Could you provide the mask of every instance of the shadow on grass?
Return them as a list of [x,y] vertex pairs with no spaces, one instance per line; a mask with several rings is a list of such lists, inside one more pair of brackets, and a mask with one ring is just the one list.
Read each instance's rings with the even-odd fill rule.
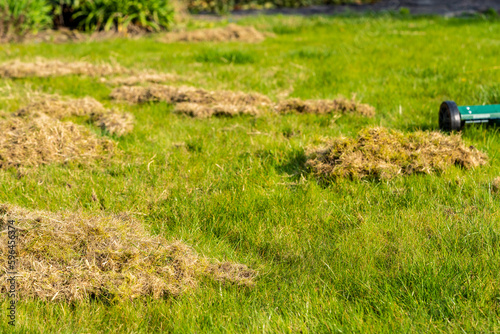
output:
[[280,164],[276,166],[276,171],[281,174],[288,174],[293,181],[298,181],[302,175],[309,173],[307,166],[305,164],[307,160],[306,153],[305,155],[304,149],[300,148],[292,150],[288,153],[284,163]]

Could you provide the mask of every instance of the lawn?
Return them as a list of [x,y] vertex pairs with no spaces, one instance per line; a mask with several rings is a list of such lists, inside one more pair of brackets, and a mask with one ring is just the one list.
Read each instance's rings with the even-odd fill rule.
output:
[[[500,103],[500,21],[477,18],[421,18],[380,15],[344,17],[252,17],[238,22],[274,34],[261,43],[159,43],[152,37],[67,44],[0,44],[0,62],[18,58],[28,61],[40,57],[69,61],[114,62],[130,68],[174,72],[184,78],[182,83],[207,89],[225,89],[266,94],[275,100],[284,96],[318,100],[352,96],[377,108],[375,118],[352,115],[272,115],[198,119],[172,113],[173,107],[166,103],[118,104],[110,100],[111,87],[95,78],[79,76],[1,80],[0,85],[0,107],[6,115],[25,103],[22,92],[28,89],[74,97],[92,96],[108,106],[116,106],[134,114],[137,122],[133,133],[116,139],[122,153],[112,160],[85,166],[79,164],[49,165],[28,169],[22,178],[15,168],[0,170],[0,201],[35,209],[115,213],[126,212],[136,216],[151,232],[172,240],[182,240],[204,256],[246,264],[259,273],[254,287],[245,287],[206,280],[194,291],[160,301],[141,298],[128,302],[91,301],[79,303],[20,301],[15,332],[50,333],[257,332],[261,333],[384,332],[500,332],[500,194],[493,190],[492,181],[500,175],[500,132],[496,127],[470,126],[463,131],[463,140],[489,155],[489,164],[469,171],[454,167],[440,174],[403,176],[388,180],[355,180],[339,178],[327,184],[318,180],[306,169],[304,149],[326,137],[353,136],[365,126],[378,125],[403,131],[438,130],[438,107],[443,100],[453,100],[460,104]],[[8,332],[6,302],[1,302],[0,332]],[[100,129],[84,124],[101,136]]]

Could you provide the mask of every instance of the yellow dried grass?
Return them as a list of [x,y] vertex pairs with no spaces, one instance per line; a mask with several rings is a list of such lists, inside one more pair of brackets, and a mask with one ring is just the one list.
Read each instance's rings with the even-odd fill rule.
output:
[[230,117],[238,115],[255,115],[259,114],[259,109],[253,106],[239,105],[223,104],[207,105],[196,103],[185,102],[176,104],[174,112],[188,115],[192,117],[199,118],[206,118],[214,116],[226,116]]
[[265,38],[264,34],[258,31],[253,27],[245,27],[234,24],[230,24],[223,28],[201,29],[192,31],[176,32],[171,32],[166,34],[159,39],[160,41],[169,43],[172,42],[203,42],[207,41],[212,42],[225,42],[234,41],[254,43],[263,41]]
[[134,125],[134,116],[129,113],[121,113],[112,111],[108,111],[103,113],[98,114],[94,114],[92,117],[94,124],[99,127],[103,130],[111,134],[118,136],[123,136],[133,131]]
[[344,98],[339,98],[332,100],[302,100],[297,98],[280,101],[275,108],[277,112],[285,114],[293,112],[304,113],[324,114],[333,112],[348,113],[355,113],[372,118],[375,114],[375,108],[369,105],[361,103],[352,98],[351,100]]
[[283,114],[292,112],[325,114],[334,112],[341,113],[355,113],[369,117],[374,116],[375,110],[372,106],[358,102],[354,99],[339,98],[334,100],[309,100],[291,99],[282,101],[274,105],[270,98],[262,94],[227,91],[209,91],[200,88],[185,86],[152,85],[147,87],[141,86],[123,86],[114,89],[110,95],[112,99],[134,103],[157,102],[161,101],[169,103],[182,104],[177,106],[175,111],[195,117],[232,116],[239,114],[246,114],[257,115],[262,110],[274,106],[274,110]]
[[107,80],[110,84],[115,85],[120,85],[131,86],[143,83],[153,83],[157,84],[169,82],[174,82],[179,80],[179,76],[175,74],[167,73],[157,73],[147,72],[145,73],[141,73],[134,75],[123,77],[118,77]]
[[487,163],[487,155],[472,147],[467,147],[462,141],[460,135],[445,135],[439,132],[428,132],[418,131],[413,133],[405,134],[395,130],[389,130],[382,127],[375,127],[361,130],[356,139],[343,137],[333,139],[318,147],[311,147],[307,149],[307,164],[314,174],[323,179],[332,179],[338,177],[389,179],[398,175],[407,175],[419,173],[429,174],[443,171],[454,164],[466,169],[474,168]]
[[148,87],[138,86],[127,87],[129,86],[119,87],[113,90],[110,96],[116,100],[133,103],[156,102],[161,101],[169,103],[177,103],[186,102],[211,105],[212,104],[252,105],[255,106],[266,106],[271,105],[272,101],[267,96],[256,93],[247,93],[219,90],[221,91],[208,91],[204,89],[186,86],[179,87],[163,85],[152,85]]
[[71,75],[103,76],[127,72],[123,67],[116,65],[104,64],[96,65],[81,61],[73,62],[65,62],[57,60],[51,60],[39,58],[32,62],[25,62],[18,60],[11,61],[0,64],[0,77],[7,78],[43,77],[47,77]]
[[115,135],[120,136],[124,135],[132,131],[134,126],[134,118],[132,114],[119,112],[115,110],[110,110],[106,108],[99,102],[91,97],[87,97],[78,99],[64,99],[56,95],[44,95],[34,98],[32,102],[26,106],[19,109],[15,114],[16,116],[25,117],[43,114],[59,119],[62,119],[73,116],[87,117],[93,121],[95,125],[108,132]]
[[496,193],[500,192],[500,177],[498,177],[494,179],[492,183],[492,190],[495,194]]
[[[201,276],[245,286],[252,286],[256,272],[243,265],[232,263],[222,263],[198,256],[190,247],[179,241],[170,242],[159,236],[151,236],[138,221],[126,215],[104,216],[94,216],[80,212],[73,213],[69,212],[54,213],[43,211],[31,211],[11,205],[2,205],[0,209],[0,267],[3,273],[7,271],[7,235],[6,226],[9,219],[14,220],[19,232],[17,240],[18,254],[17,279],[17,292],[21,299],[37,299],[49,301],[80,301],[93,298],[100,299],[130,300],[142,296],[150,296],[155,299],[178,295],[196,287]],[[1,280],[0,289],[4,296],[9,284],[6,280]]]
[[115,150],[115,144],[111,141],[103,138],[99,138],[83,127],[70,122],[63,122],[43,114],[27,118],[16,117],[0,120],[0,164],[0,168],[7,168],[13,166],[36,166],[51,163],[65,163],[71,161],[86,163],[93,160],[103,159],[113,154]]
[[98,101],[90,97],[75,99],[64,99],[56,95],[42,95],[34,98],[32,100],[29,104],[16,111],[15,115],[22,117],[40,114],[42,113],[54,118],[61,119],[73,116],[86,116],[94,114],[98,114],[106,112],[106,108]]

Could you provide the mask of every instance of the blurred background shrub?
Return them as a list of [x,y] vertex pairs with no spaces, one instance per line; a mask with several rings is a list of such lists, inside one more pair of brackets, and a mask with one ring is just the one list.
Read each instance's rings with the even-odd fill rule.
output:
[[212,12],[222,14],[228,13],[233,10],[250,9],[277,8],[282,7],[296,8],[317,5],[340,4],[352,4],[373,3],[378,0],[185,0],[188,2],[187,6],[190,12],[194,13],[205,12]]
[[29,32],[35,33],[43,29],[48,28],[52,25],[51,6],[46,0],[0,0],[0,39],[13,39],[20,38]]
[[10,40],[23,37],[26,33],[35,33],[40,30],[52,27],[64,27],[86,31],[114,30],[119,32],[140,31],[159,31],[167,29],[173,24],[175,14],[182,15],[179,8],[187,8],[191,13],[206,12],[225,14],[236,9],[254,9],[280,7],[300,7],[324,4],[365,3],[372,2],[376,0],[0,0],[0,40]]
[[64,26],[72,28],[78,28],[85,31],[108,30],[114,29],[118,31],[126,31],[130,29],[137,29],[149,31],[159,31],[168,28],[173,21],[174,11],[169,0],[50,0],[53,9],[54,21],[55,26]]

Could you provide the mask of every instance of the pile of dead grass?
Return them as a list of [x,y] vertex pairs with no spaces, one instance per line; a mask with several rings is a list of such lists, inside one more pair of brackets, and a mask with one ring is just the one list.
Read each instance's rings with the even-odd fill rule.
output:
[[176,42],[180,41],[187,42],[203,42],[207,41],[212,42],[219,42],[234,41],[255,43],[263,41],[265,38],[264,34],[263,34],[252,27],[239,26],[235,24],[230,24],[223,28],[203,29],[191,31],[177,32],[171,32],[166,34],[160,38],[160,41],[169,43],[170,42]]
[[[17,292],[21,299],[29,299],[79,301],[92,298],[125,300],[145,296],[150,296],[156,299],[179,294],[196,287],[201,277],[205,277],[246,286],[252,286],[256,272],[243,265],[226,262],[222,263],[200,257],[190,247],[179,241],[170,242],[159,236],[150,235],[139,222],[128,216],[92,216],[82,213],[31,211],[14,206],[3,205],[0,210],[0,267],[3,272],[7,272],[7,238],[6,227],[8,219],[14,219],[19,232],[17,240],[18,254],[18,263]],[[8,282],[4,279],[0,284],[2,295],[6,295]]]
[[162,85],[153,85],[148,87],[138,86],[124,86],[114,89],[111,94],[112,99],[133,103],[156,102],[161,101],[169,103],[176,104],[175,112],[203,118],[215,116],[233,116],[241,114],[246,114],[255,115],[259,114],[260,110],[271,105],[272,101],[266,96],[256,93],[249,93],[226,91],[209,91],[199,88],[184,86],[179,87]]
[[466,146],[462,141],[460,135],[447,135],[437,132],[427,132],[419,131],[407,134],[381,127],[362,129],[356,139],[343,137],[327,141],[324,145],[317,147],[312,147],[307,150],[307,165],[319,178],[330,179],[338,177],[389,179],[398,175],[407,175],[419,173],[429,174],[443,171],[454,164],[467,169],[486,164],[487,156],[473,147]]
[[153,83],[157,84],[169,82],[174,82],[178,80],[179,76],[175,74],[167,73],[154,73],[140,73],[133,75],[125,77],[118,77],[107,80],[110,84],[115,85],[120,85],[131,86],[143,83]]
[[18,60],[16,60],[0,64],[0,77],[5,78],[45,77],[61,76],[68,75],[78,75],[97,76],[97,77],[128,72],[123,67],[116,65],[104,64],[96,65],[81,61],[73,62],[64,62],[57,60],[51,60],[39,58],[33,62],[25,62]]
[[188,115],[192,117],[199,118],[206,118],[214,116],[218,117],[223,116],[228,116],[230,117],[238,115],[256,115],[260,112],[255,106],[249,105],[220,104],[210,105],[206,105],[198,103],[183,102],[176,105],[174,111],[174,112]]
[[303,100],[295,98],[291,99],[280,101],[275,108],[277,112],[285,114],[293,112],[304,113],[323,114],[336,112],[345,113],[354,113],[369,117],[373,117],[375,114],[375,108],[369,105],[361,103],[352,98],[351,100],[344,98],[340,98],[332,100]]
[[226,91],[209,91],[204,89],[186,86],[180,86],[156,85],[146,86],[123,86],[115,88],[110,95],[112,99],[134,103],[157,102],[161,101],[169,103],[178,104],[174,111],[195,117],[230,116],[242,114],[258,115],[264,109],[269,109],[274,106],[274,110],[283,114],[292,112],[325,114],[330,113],[355,113],[370,117],[375,114],[374,108],[367,104],[363,104],[353,99],[340,98],[333,100],[308,100],[292,99],[281,101],[275,106],[270,98],[262,94]]
[[[160,83],[173,82],[179,80],[179,76],[171,73],[159,73],[151,71],[139,71],[129,70],[117,65],[104,64],[96,65],[81,61],[75,62],[64,62],[57,60],[50,60],[39,58],[32,62],[24,62],[16,60],[0,64],[0,77],[7,78],[48,77],[70,75],[83,75],[101,77],[102,82],[108,82],[113,85],[126,85],[130,86],[142,83]],[[129,75],[109,79],[103,77],[113,75],[116,74],[126,74]]]
[[156,102],[161,101],[169,103],[177,103],[186,102],[204,104],[213,104],[218,103],[238,105],[243,105],[266,106],[272,103],[270,99],[264,95],[256,93],[248,93],[228,91],[209,91],[204,89],[186,86],[179,87],[163,85],[153,85],[148,87],[138,86],[131,86],[133,87],[124,86],[114,89],[110,95],[112,99],[133,103]]
[[89,97],[74,99],[64,99],[56,95],[42,95],[33,97],[31,102],[27,105],[14,112],[16,116],[24,117],[34,115],[45,114],[52,117],[60,119],[73,116],[87,116],[93,114],[105,113],[106,109],[102,104],[93,98]]
[[499,193],[500,191],[500,177],[498,177],[494,179],[492,183],[492,189],[494,193]]
[[135,120],[133,115],[129,113],[124,113],[109,111],[103,113],[93,114],[91,118],[94,124],[103,130],[111,134],[118,136],[123,136],[133,131]]
[[84,127],[70,122],[63,122],[43,114],[30,117],[12,117],[0,120],[0,168],[27,166],[36,166],[51,163],[65,163],[69,161],[75,161],[86,163],[92,160],[99,160],[111,155],[115,150],[115,144],[109,140],[97,137]]
[[90,97],[75,99],[64,99],[56,95],[41,95],[33,98],[31,103],[19,109],[14,115],[21,117],[29,117],[43,114],[60,120],[72,116],[86,117],[90,120],[97,126],[111,134],[122,136],[132,131],[134,126],[134,119],[133,115],[129,113],[125,113],[105,108],[100,102]]

